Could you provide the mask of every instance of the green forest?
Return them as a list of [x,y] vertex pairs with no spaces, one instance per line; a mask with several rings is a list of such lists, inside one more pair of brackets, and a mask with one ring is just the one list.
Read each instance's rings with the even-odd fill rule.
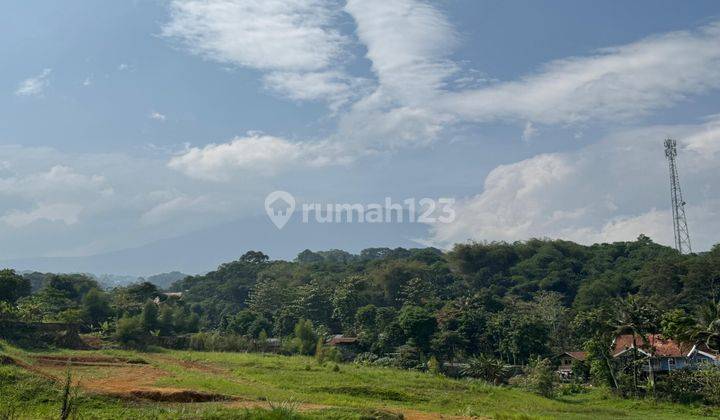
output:
[[[708,252],[683,255],[642,235],[636,241],[584,246],[569,241],[536,239],[512,243],[460,243],[448,252],[432,248],[405,249],[369,248],[356,255],[340,250],[302,252],[292,261],[272,260],[261,252],[251,251],[207,274],[187,277],[162,290],[149,282],[104,290],[90,277],[79,274],[17,273],[10,269],[0,270],[0,321],[3,339],[23,348],[73,346],[73,339],[40,339],[28,326],[61,323],[76,326],[82,336],[95,336],[118,347],[148,351],[162,347],[180,350],[235,352],[268,352],[314,356],[321,363],[350,363],[427,372],[439,375],[473,378],[496,385],[520,387],[551,398],[559,392],[582,392],[586,386],[603,387],[624,398],[654,398],[672,402],[720,405],[720,366],[708,362],[659,374],[645,368],[655,351],[649,343],[656,336],[715,356],[720,348],[720,244]],[[573,361],[571,375],[561,378],[555,373],[563,352],[583,352],[582,360]],[[621,335],[631,336],[634,346],[626,357],[614,357],[613,342]],[[333,345],[332,337],[346,338],[348,345]]]

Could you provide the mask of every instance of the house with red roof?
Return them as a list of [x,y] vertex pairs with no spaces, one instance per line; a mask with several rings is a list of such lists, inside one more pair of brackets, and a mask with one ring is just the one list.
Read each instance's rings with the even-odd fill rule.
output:
[[[691,368],[701,363],[711,363],[720,365],[720,356],[706,347],[679,342],[675,340],[663,338],[660,334],[649,334],[644,338],[628,334],[617,336],[613,343],[612,354],[615,359],[630,361],[634,357],[645,360],[641,371],[649,372],[651,368],[654,373],[665,373],[676,369]],[[637,351],[637,356],[632,355]]]

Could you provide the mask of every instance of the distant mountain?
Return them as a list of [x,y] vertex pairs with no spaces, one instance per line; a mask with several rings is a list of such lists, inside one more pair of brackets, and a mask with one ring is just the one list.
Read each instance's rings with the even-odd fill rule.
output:
[[219,225],[173,238],[160,240],[140,247],[83,257],[54,257],[32,258],[0,261],[0,267],[47,272],[115,273],[122,276],[144,277],[158,273],[177,271],[185,273],[199,274],[215,269],[219,264],[236,259],[248,250],[262,251],[274,259],[292,259],[304,249],[319,250],[340,249],[356,253],[367,247],[418,247],[417,238],[427,238],[428,226],[416,223],[317,223],[312,216],[309,223],[303,223],[301,214],[295,213],[285,227],[279,231],[265,215],[240,220]]
[[[135,283],[147,281],[154,284],[161,289],[167,289],[171,284],[188,276],[188,275],[174,270],[173,272],[163,273],[150,276],[146,278],[142,277],[127,275],[104,274],[98,275],[90,273],[78,273],[83,274],[96,280],[103,289],[107,290]],[[19,272],[31,282],[32,291],[36,293],[53,274],[52,272],[44,273],[36,271],[24,270]],[[62,273],[76,273],[75,271],[66,271]],[[62,271],[54,271],[59,274]]]
[[123,286],[134,283],[138,282],[140,280],[137,276],[125,275],[107,274],[103,274],[99,275],[91,274],[98,282],[104,289],[111,289],[116,287]]
[[161,289],[168,289],[171,285],[177,281],[182,280],[189,275],[176,271],[171,272],[158,274],[147,277],[145,281],[152,283]]

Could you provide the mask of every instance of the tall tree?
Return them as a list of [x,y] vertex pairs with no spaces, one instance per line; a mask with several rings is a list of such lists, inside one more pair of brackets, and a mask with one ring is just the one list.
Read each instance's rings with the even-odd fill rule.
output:
[[31,290],[31,284],[29,280],[19,275],[13,269],[4,269],[0,271],[0,301],[13,302],[22,297],[30,294]]
[[[638,338],[642,339],[644,343],[649,343],[648,334],[657,328],[657,323],[658,315],[656,310],[640,297],[630,296],[625,299],[621,299],[616,302],[616,310],[613,324],[616,334],[632,334],[632,353],[633,361],[632,366],[634,390],[636,394],[638,390]],[[653,370],[649,369],[652,375]]]

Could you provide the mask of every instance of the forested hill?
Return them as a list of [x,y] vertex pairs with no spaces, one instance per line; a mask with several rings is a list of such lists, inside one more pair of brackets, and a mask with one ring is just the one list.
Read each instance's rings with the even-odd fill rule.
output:
[[203,276],[187,276],[169,288],[182,294],[167,294],[148,282],[102,291],[96,280],[84,275],[21,276],[12,270],[0,270],[0,319],[34,322],[72,322],[100,332],[128,346],[144,346],[156,337],[193,336],[198,347],[206,332],[220,340],[260,340],[274,336],[292,348],[299,337],[306,337],[301,352],[309,355],[316,339],[340,333],[357,337],[359,350],[375,357],[396,357],[399,351],[412,367],[429,355],[445,360],[484,354],[521,364],[536,356],[546,357],[565,351],[587,348],[594,342],[606,351],[613,336],[626,330],[625,320],[629,319],[638,331],[693,341],[710,336],[720,347],[720,244],[704,254],[682,255],[643,236],[634,241],[586,246],[566,241],[533,239],[525,242],[457,244],[449,253],[436,249],[370,248],[356,255],[338,250],[319,252],[303,251],[292,261],[273,261],[261,252],[251,251]]
[[[447,254],[436,249],[366,249],[356,256],[339,250],[321,252],[303,251],[293,262],[271,261],[261,252],[249,252],[236,261],[221,265],[217,270],[202,276],[188,277],[172,286],[172,290],[183,291],[183,300],[201,314],[203,326],[252,335],[264,330],[276,336],[289,335],[299,319],[310,319],[313,324],[333,333],[370,334],[374,346],[388,349],[401,344],[409,332],[401,326],[404,319],[426,320],[431,327],[413,339],[423,342],[449,333],[470,347],[485,345],[501,350],[502,328],[524,322],[516,318],[527,315],[527,322],[539,322],[553,316],[563,315],[538,331],[537,343],[552,343],[552,329],[568,328],[573,315],[609,305],[619,297],[637,294],[661,314],[670,310],[682,309],[691,315],[707,302],[716,302],[720,296],[720,245],[701,255],[681,255],[672,249],[655,243],[642,235],[636,241],[586,246],[559,240],[532,240],[514,243],[460,244]],[[497,324],[491,335],[486,328],[491,322]],[[480,349],[466,348],[470,353]]]

